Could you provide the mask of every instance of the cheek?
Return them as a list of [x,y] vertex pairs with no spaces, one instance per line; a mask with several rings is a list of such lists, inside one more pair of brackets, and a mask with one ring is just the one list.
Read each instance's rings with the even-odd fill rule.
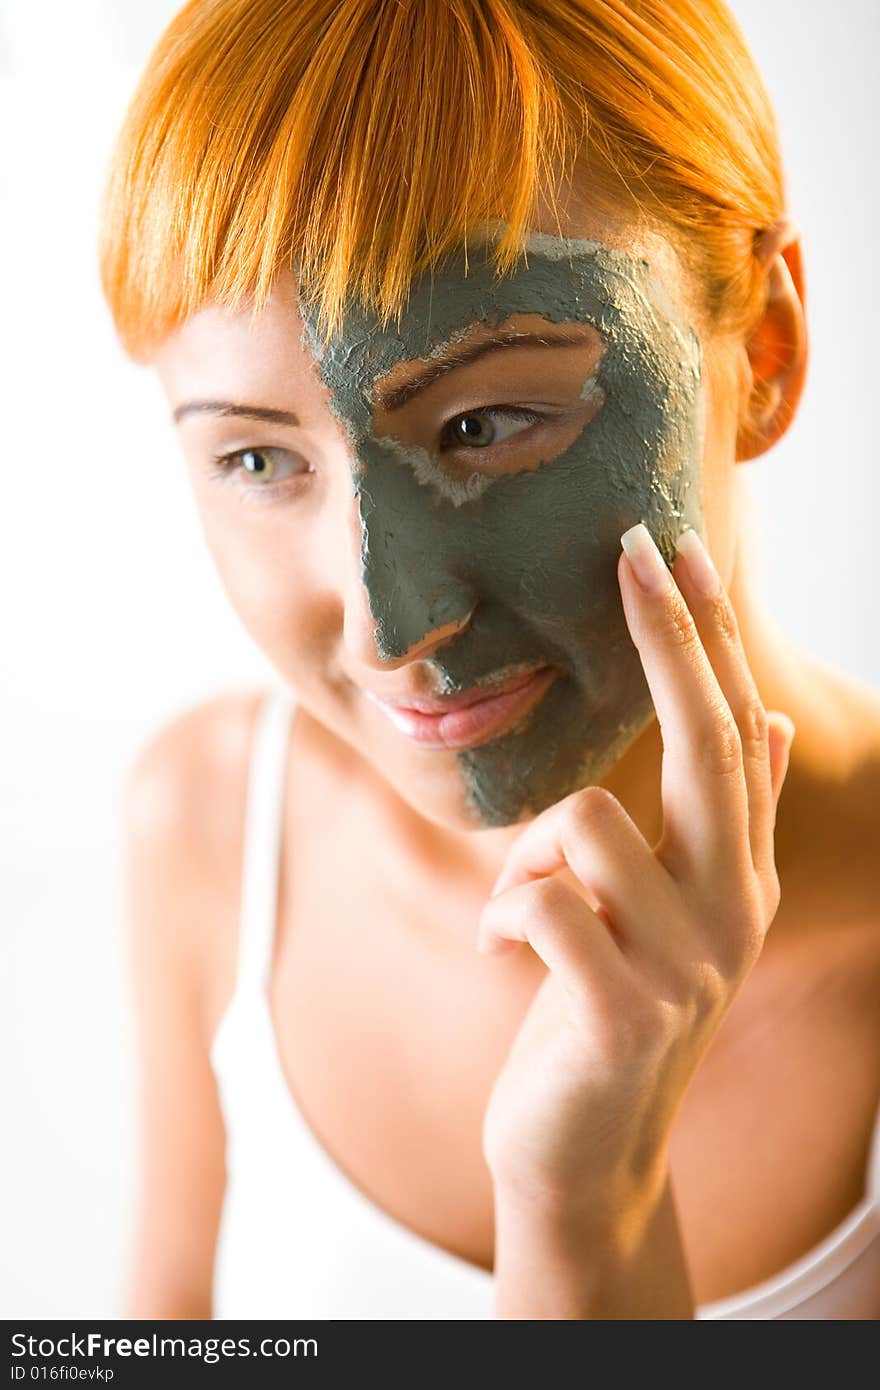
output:
[[600,430],[588,427],[562,455],[536,473],[498,481],[483,500],[479,523],[472,523],[472,573],[481,576],[482,586],[529,612],[581,625],[602,606],[619,606],[616,567],[622,533],[638,519],[677,514],[676,497],[668,486],[657,487],[658,469],[649,458],[630,449],[625,431],[617,438],[613,423]]
[[326,576],[317,566],[319,557],[310,546],[302,544],[302,524],[292,514],[293,509],[268,503],[243,501],[200,509],[204,537],[228,601],[252,639],[272,661],[287,665],[291,654],[313,652],[326,643],[341,623],[339,597],[324,587]]
[[[496,485],[486,500],[487,528],[495,546],[492,563],[481,568],[480,579],[545,633],[570,648],[601,645],[606,652],[626,642],[625,621],[617,576],[621,534],[641,519],[669,551],[685,520],[694,525],[700,514],[703,401],[692,401],[692,409],[664,412],[657,408],[658,394],[654,392],[651,412],[638,408],[645,384],[634,378],[628,394],[622,387],[601,414],[557,460],[533,477],[507,480]],[[632,424],[648,420],[651,428]]]

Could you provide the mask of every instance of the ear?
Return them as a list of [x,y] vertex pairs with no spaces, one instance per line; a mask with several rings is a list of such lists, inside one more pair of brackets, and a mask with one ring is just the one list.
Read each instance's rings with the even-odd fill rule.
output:
[[795,415],[804,387],[808,356],[804,285],[799,228],[786,216],[762,234],[756,245],[754,254],[765,268],[767,293],[764,311],[745,345],[751,384],[742,407],[737,438],[737,461],[747,461],[764,453],[785,433]]

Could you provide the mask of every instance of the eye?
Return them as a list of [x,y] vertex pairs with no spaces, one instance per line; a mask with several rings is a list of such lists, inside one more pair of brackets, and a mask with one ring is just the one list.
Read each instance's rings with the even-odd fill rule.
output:
[[214,457],[211,464],[223,478],[242,473],[246,476],[241,485],[250,490],[268,490],[270,486],[291,477],[299,477],[311,471],[299,456],[288,450],[273,445],[249,448]]
[[502,444],[515,435],[526,432],[522,429],[500,427],[490,422],[499,419],[521,426],[544,420],[543,415],[522,407],[487,407],[462,414],[449,421],[441,437],[441,444],[450,449],[480,449]]

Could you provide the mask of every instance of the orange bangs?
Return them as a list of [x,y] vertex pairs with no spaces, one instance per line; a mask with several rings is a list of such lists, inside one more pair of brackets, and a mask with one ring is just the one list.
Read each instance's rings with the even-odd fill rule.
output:
[[783,177],[773,110],[742,34],[722,0],[282,0],[191,0],[165,31],[147,64],[116,143],[103,203],[100,254],[102,284],[122,344],[132,357],[145,361],[163,336],[212,298],[234,309],[247,297],[260,309],[278,272],[297,263],[300,293],[316,307],[325,338],[339,328],[345,300],[354,295],[386,321],[401,312],[412,278],[463,242],[475,225],[499,218],[507,224],[493,251],[498,274],[512,270],[540,198],[549,200],[585,154],[595,170],[695,242],[712,311],[741,317],[753,311],[759,279],[751,252],[754,236],[784,210]]

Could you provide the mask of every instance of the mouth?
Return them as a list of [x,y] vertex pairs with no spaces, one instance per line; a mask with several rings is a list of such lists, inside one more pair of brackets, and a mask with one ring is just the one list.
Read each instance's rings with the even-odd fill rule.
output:
[[397,730],[425,749],[463,749],[476,746],[501,733],[535,707],[561,672],[559,668],[546,665],[511,677],[504,681],[475,687],[460,695],[442,698],[416,697],[382,698],[365,689],[363,693],[378,706]]

